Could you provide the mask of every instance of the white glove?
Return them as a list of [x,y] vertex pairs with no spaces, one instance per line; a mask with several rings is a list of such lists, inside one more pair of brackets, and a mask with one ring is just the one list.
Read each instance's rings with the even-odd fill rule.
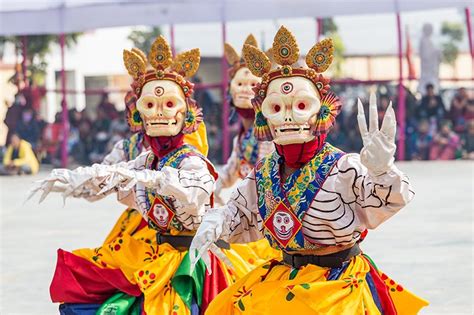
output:
[[357,118],[361,135],[363,142],[363,147],[360,153],[361,163],[368,168],[369,175],[374,176],[378,176],[383,174],[389,170],[393,164],[396,147],[395,143],[396,125],[396,117],[391,102],[389,105],[384,116],[381,129],[379,131],[378,120],[378,114],[375,94],[371,92],[369,102],[369,131],[367,128],[363,106],[359,98],[358,103],[358,113]]
[[211,212],[209,212],[204,215],[201,223],[194,237],[189,249],[189,254],[191,262],[191,273],[193,272],[198,261],[202,259],[206,266],[208,273],[212,273],[210,256],[208,255],[208,249],[222,261],[232,268],[233,268],[232,264],[219,247],[215,246],[215,242],[223,236],[228,234],[226,227],[224,214],[217,209],[215,209]]
[[72,194],[82,185],[89,180],[97,175],[96,169],[93,167],[80,167],[74,170],[62,169],[54,169],[46,179],[37,181],[33,188],[31,189],[27,200],[41,190],[42,194],[39,201],[41,203],[47,196],[51,192],[61,192],[65,198]]

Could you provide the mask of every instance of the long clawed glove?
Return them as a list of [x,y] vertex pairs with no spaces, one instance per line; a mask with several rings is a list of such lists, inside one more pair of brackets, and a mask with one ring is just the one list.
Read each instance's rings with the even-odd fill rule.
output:
[[39,203],[44,200],[50,192],[57,192],[62,193],[64,200],[68,197],[83,197],[87,199],[93,199],[97,196],[103,195],[113,189],[126,190],[132,189],[136,184],[140,183],[148,187],[155,187],[162,179],[165,175],[159,171],[145,170],[136,171],[128,169],[122,165],[107,165],[95,164],[89,167],[80,167],[74,170],[62,169],[54,169],[46,179],[37,181],[31,190],[27,201],[39,191],[43,191]]
[[46,179],[36,181],[28,196],[27,201],[39,191],[43,191],[39,202],[42,202],[50,192],[57,192],[62,193],[64,199],[71,195],[79,194],[77,190],[82,190],[82,185],[94,178],[97,178],[105,175],[104,170],[100,170],[97,166],[101,165],[94,165],[90,167],[80,167],[74,170],[62,169],[54,169]]
[[362,101],[358,100],[358,113],[357,118],[360,131],[363,142],[363,147],[360,153],[361,162],[368,170],[370,176],[379,176],[390,170],[393,164],[396,147],[395,143],[396,125],[396,118],[391,102],[389,105],[384,116],[381,129],[379,131],[378,120],[378,114],[375,94],[371,93],[369,101],[369,130],[367,127]]
[[206,213],[194,237],[189,249],[189,254],[191,262],[191,273],[193,272],[198,261],[202,259],[206,266],[208,273],[212,274],[211,260],[208,251],[209,250],[221,260],[230,267],[233,268],[232,264],[219,247],[214,243],[224,235],[229,234],[226,227],[224,214],[217,209],[216,209],[211,212]]

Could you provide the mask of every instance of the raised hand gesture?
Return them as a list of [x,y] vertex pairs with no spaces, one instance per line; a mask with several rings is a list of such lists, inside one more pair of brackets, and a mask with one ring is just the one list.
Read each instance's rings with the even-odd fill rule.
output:
[[363,105],[359,98],[358,103],[358,113],[357,118],[361,136],[363,141],[363,147],[360,153],[361,163],[367,167],[370,175],[374,176],[378,176],[383,174],[391,168],[394,160],[394,155],[396,148],[395,142],[396,126],[396,120],[395,113],[392,107],[392,103],[389,104],[383,119],[381,128],[379,129],[376,97],[374,93],[371,93],[369,101],[369,130],[367,127]]

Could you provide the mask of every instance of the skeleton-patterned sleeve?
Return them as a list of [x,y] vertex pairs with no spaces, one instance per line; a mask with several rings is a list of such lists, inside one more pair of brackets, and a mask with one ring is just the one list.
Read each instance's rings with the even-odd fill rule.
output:
[[355,213],[362,226],[372,230],[395,214],[411,201],[414,196],[414,193],[407,176],[403,173],[394,165],[384,174],[377,176],[371,176],[365,166],[361,163],[359,154],[347,154],[341,158],[329,176],[336,176],[336,181],[327,181],[329,185],[324,185],[322,189],[333,190],[340,196],[344,203],[351,204],[355,207]]
[[103,188],[107,185],[114,176],[115,169],[124,168],[134,171],[141,171],[145,169],[145,163],[147,154],[143,153],[135,159],[127,162],[121,162],[110,165],[103,165],[96,164],[91,167],[96,169],[96,175],[92,177],[81,185],[80,190],[78,188],[74,197],[86,199],[90,201],[95,201],[101,199],[110,194],[116,192],[117,194],[117,200],[129,207],[137,207],[134,191],[129,189],[125,190],[122,186],[118,185],[113,189],[100,193]]
[[108,165],[116,164],[122,162],[127,161],[127,159],[124,148],[124,143],[125,139],[122,139],[114,144],[112,151],[105,156],[101,164]]
[[162,173],[161,179],[153,189],[160,195],[172,198],[174,206],[179,215],[187,214],[189,216],[196,216],[201,217],[204,213],[205,205],[209,205],[210,198],[215,188],[215,180],[209,171],[207,163],[201,158],[196,156],[192,156],[184,159],[180,164],[178,168],[164,166],[160,172]]
[[239,159],[237,149],[238,151],[238,137],[235,137],[233,143],[233,150],[231,155],[222,169],[219,173],[218,186],[218,190],[221,188],[227,188],[233,186],[238,179],[240,178],[238,173],[239,165]]
[[253,170],[234,190],[227,204],[221,207],[211,210],[212,211],[218,211],[224,214],[226,229],[225,227],[226,235],[220,236],[225,240],[231,243],[246,243],[256,241],[262,238],[263,223],[257,207],[257,194],[255,176],[255,171]]

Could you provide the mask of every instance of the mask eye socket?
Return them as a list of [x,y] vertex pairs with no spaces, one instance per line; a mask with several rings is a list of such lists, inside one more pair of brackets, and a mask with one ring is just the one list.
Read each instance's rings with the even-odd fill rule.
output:
[[156,107],[157,101],[156,97],[152,95],[143,95],[139,100],[137,104],[137,109],[143,111],[149,111]]
[[274,112],[275,113],[276,113],[280,112],[281,108],[282,107],[278,104],[274,104],[273,103],[272,108]]
[[242,86],[242,82],[238,82],[238,86]]
[[166,107],[170,108],[174,107],[174,103],[171,101],[167,101],[166,103]]
[[293,104],[293,106],[294,110],[299,111],[306,111],[310,109],[310,107],[307,102],[308,101],[300,100],[296,100]]

